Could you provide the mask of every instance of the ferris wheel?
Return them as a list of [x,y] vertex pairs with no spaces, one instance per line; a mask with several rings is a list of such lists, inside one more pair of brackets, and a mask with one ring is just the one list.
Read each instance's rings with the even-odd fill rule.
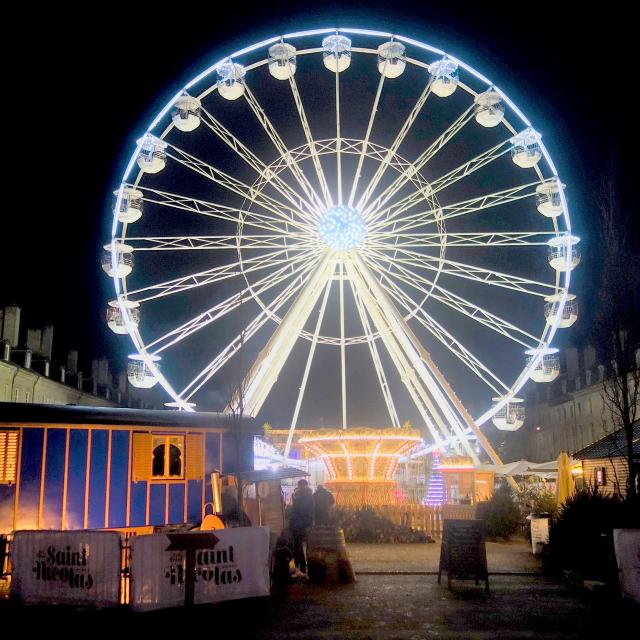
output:
[[[537,130],[502,90],[469,65],[431,46],[398,35],[358,29],[324,29],[274,37],[231,54],[194,78],[159,112],[137,144],[115,195],[112,240],[105,246],[102,267],[113,279],[116,294],[107,311],[108,326],[117,333],[129,334],[136,348],[127,370],[131,384],[144,388],[160,383],[177,409],[193,410],[200,397],[210,398],[234,360],[244,359],[243,373],[234,393],[218,399],[228,411],[241,402],[244,413],[257,417],[272,391],[292,404],[288,450],[306,398],[328,382],[337,387],[341,427],[348,428],[351,407],[375,395],[369,386],[365,399],[355,400],[350,376],[371,375],[390,425],[401,426],[398,394],[405,393],[438,448],[450,447],[478,461],[477,440],[495,462],[497,457],[479,427],[491,418],[498,429],[515,430],[523,424],[523,407],[517,394],[527,380],[552,381],[559,373],[558,351],[551,346],[556,329],[574,324],[578,305],[569,288],[571,272],[580,259],[561,180]],[[324,350],[333,358],[335,375],[314,377],[314,362]],[[294,350],[301,353],[295,384],[278,389]],[[367,366],[350,364],[351,352],[368,355]],[[481,406],[472,416],[467,405]]]

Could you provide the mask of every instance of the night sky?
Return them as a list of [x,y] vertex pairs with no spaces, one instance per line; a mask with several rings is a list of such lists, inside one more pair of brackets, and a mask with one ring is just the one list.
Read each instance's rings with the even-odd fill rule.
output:
[[20,37],[11,52],[9,92],[5,100],[5,131],[9,138],[4,187],[11,203],[3,208],[3,279],[0,302],[21,304],[24,326],[54,323],[56,356],[60,362],[68,348],[79,348],[85,371],[92,356],[108,355],[116,369],[123,366],[131,349],[128,339],[113,336],[103,320],[111,285],[99,266],[101,245],[109,239],[111,196],[135,143],[157,111],[186,81],[230,51],[279,33],[337,25],[397,32],[448,51],[496,81],[539,129],[567,187],[574,232],[582,238],[583,263],[574,275],[572,290],[579,295],[582,317],[572,329],[559,334],[558,345],[582,342],[588,338],[596,304],[602,252],[596,195],[600,178],[616,163],[626,207],[637,208],[629,160],[637,135],[631,113],[634,106],[631,20],[622,3],[608,2],[605,10],[538,4],[450,2],[432,9],[427,3],[323,2],[306,10],[301,3],[266,3],[258,10],[236,2],[215,10],[200,3],[177,6],[170,12],[157,4],[131,9],[130,4],[111,3],[103,9],[92,7],[90,16],[62,8],[44,9],[15,22]]

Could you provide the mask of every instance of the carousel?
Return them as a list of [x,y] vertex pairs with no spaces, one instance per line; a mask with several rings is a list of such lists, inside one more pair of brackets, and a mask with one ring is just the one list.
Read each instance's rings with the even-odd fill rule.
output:
[[360,427],[348,429],[305,431],[299,442],[304,446],[310,457],[319,459],[323,462],[327,476],[326,487],[334,495],[337,505],[347,507],[376,506],[392,504],[396,502],[397,485],[395,479],[397,468],[401,457],[406,456],[423,441],[418,429],[391,428],[385,429]]

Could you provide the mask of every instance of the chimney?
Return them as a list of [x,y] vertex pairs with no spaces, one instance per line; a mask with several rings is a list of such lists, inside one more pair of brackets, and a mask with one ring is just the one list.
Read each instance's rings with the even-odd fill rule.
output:
[[592,370],[588,368],[585,372],[585,382],[586,386],[590,386],[592,382]]
[[66,366],[67,372],[71,375],[78,375],[78,350],[70,350],[67,355],[67,362]]
[[41,346],[42,333],[40,329],[27,329],[27,348],[31,350],[34,354],[39,355]]
[[575,379],[579,373],[579,355],[578,350],[574,347],[568,347],[565,351],[566,362],[567,370],[567,377],[571,380]]
[[51,360],[52,356],[53,334],[53,325],[47,323],[42,330],[42,335],[40,349],[40,355],[45,358]]
[[65,384],[66,380],[66,370],[64,366],[60,366],[60,380],[62,384]]
[[31,369],[32,361],[32,352],[29,348],[25,350],[24,363],[24,368],[29,369]]
[[80,390],[84,389],[83,388],[83,375],[81,371],[78,371],[77,374],[77,388]]
[[594,347],[590,345],[585,348],[583,352],[584,366],[585,369],[593,369],[596,364],[596,351]]
[[9,345],[13,348],[18,347],[21,309],[18,305],[8,305],[1,309],[0,310],[0,317],[1,337],[9,342]]
[[111,386],[111,377],[109,371],[109,363],[108,359],[103,357],[98,361],[97,376],[97,381],[100,386]]
[[50,361],[47,359],[45,359],[44,364],[44,376],[48,378],[49,376],[50,378]]
[[11,350],[11,346],[7,339],[3,340],[0,340],[0,344],[2,347],[2,358],[5,362],[10,360]]

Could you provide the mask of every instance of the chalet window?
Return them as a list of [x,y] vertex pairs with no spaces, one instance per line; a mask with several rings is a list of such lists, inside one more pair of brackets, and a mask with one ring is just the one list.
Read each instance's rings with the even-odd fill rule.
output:
[[607,482],[606,481],[606,467],[595,467],[595,482],[597,486],[606,486]]
[[16,482],[17,459],[18,445],[18,430],[0,430],[0,484],[12,484]]
[[184,454],[184,436],[166,435],[159,436],[155,434],[152,438],[152,479],[163,478],[182,478],[184,474],[183,466]]
[[133,432],[133,459],[132,478],[133,482],[163,480],[183,480],[202,479],[204,474],[204,438],[202,433],[193,433],[182,435],[141,432]]

